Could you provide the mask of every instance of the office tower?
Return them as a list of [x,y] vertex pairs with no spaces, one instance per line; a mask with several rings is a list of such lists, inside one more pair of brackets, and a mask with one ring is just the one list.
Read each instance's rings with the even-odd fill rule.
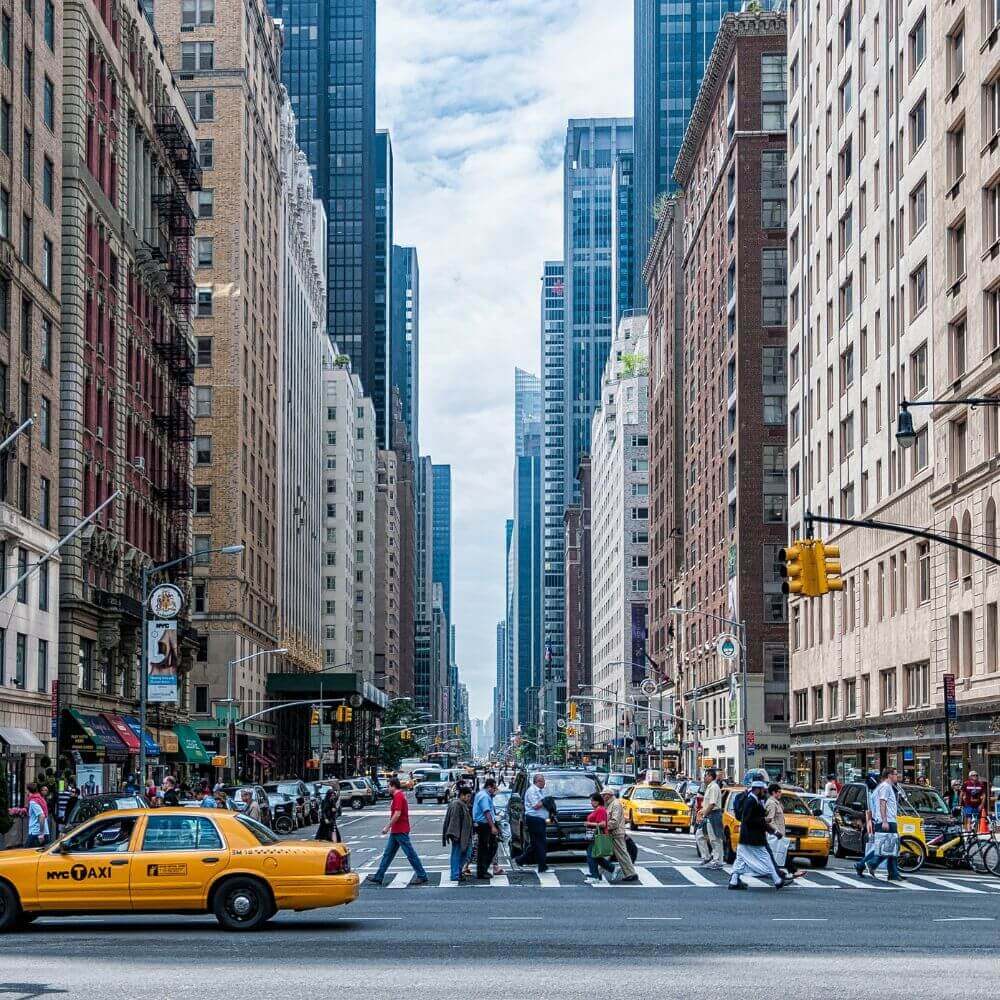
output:
[[642,697],[636,686],[645,678],[645,636],[647,627],[649,488],[648,457],[648,343],[645,317],[622,319],[604,374],[602,400],[593,417],[591,466],[592,510],[590,588],[593,595],[591,620],[592,682],[596,692],[605,692],[614,700],[594,702],[594,741],[605,744],[618,736],[619,704],[635,702]]
[[621,319],[632,315],[635,292],[635,269],[641,269],[642,262],[635,259],[634,222],[634,153],[621,151],[616,156],[612,180],[612,297],[614,305],[613,329],[618,330]]
[[[194,319],[196,399],[210,400],[210,415],[196,416],[193,430],[195,471],[194,563],[197,629],[204,636],[192,676],[208,688],[210,702],[227,698],[230,690],[228,663],[280,646],[280,491],[285,477],[281,433],[282,331],[280,193],[281,32],[262,0],[245,5],[234,0],[216,0],[211,23],[205,23],[206,7],[194,5],[195,24],[186,6],[158,4],[155,21],[170,64],[183,71],[182,97],[197,125],[202,154],[209,153],[212,166],[198,195],[197,266]],[[263,655],[239,663],[231,673],[231,689],[244,716],[264,707],[266,671],[279,666]],[[251,736],[279,756],[278,720],[253,724],[239,743],[238,763],[248,763]],[[238,541],[246,545],[241,555],[212,554],[212,550]],[[230,74],[247,81],[243,88],[220,85]],[[175,413],[172,420],[189,421],[188,413]]]
[[632,150],[632,119],[571,119],[568,125],[564,157],[564,250],[566,305],[564,345],[565,399],[563,416],[564,500],[567,504],[578,499],[575,473],[583,454],[589,452],[592,413],[600,400],[600,385],[612,338],[614,309],[612,290],[612,177],[617,153]]
[[402,418],[407,430],[411,452],[415,456],[419,455],[418,438],[419,410],[419,321],[420,309],[418,256],[416,248],[393,246],[392,251],[392,332],[390,368],[392,385],[399,390],[402,406]]
[[[592,596],[591,573],[591,520],[592,516],[591,495],[591,458],[585,454],[577,474],[579,483],[580,501],[565,508],[565,550],[564,583],[565,597],[565,656],[566,698],[570,699],[577,695],[593,695],[587,689],[592,683],[592,644],[591,621]],[[584,726],[573,743],[577,746],[590,746],[593,740],[593,729]],[[582,701],[578,705],[581,722],[593,723],[592,702]]]
[[[670,384],[660,385],[664,372],[682,371],[680,410],[673,421],[683,427],[680,454],[669,455],[671,439],[658,414],[653,422],[658,432],[651,458],[654,500],[652,532],[663,544],[680,534],[684,558],[670,581],[657,578],[652,629],[660,635],[675,628],[673,674],[687,724],[681,767],[693,771],[702,746],[711,746],[716,763],[728,773],[737,773],[752,761],[778,775],[787,768],[787,619],[776,557],[787,535],[786,455],[787,437],[785,154],[785,21],[783,15],[748,13],[724,17],[673,173],[686,195],[662,214],[647,268],[650,283],[649,329],[653,335],[654,406],[670,405]],[[720,635],[740,633],[740,623],[746,623],[742,659],[728,659],[716,651]],[[682,521],[660,479],[680,475]],[[677,276],[683,280],[683,338],[677,334]],[[682,227],[684,261],[679,272],[668,257],[681,246],[676,229]],[[759,753],[745,753],[745,735],[753,729]],[[695,181],[712,171],[720,181],[711,187]]]
[[372,322],[371,374],[365,389],[375,404],[379,447],[385,449],[391,448],[391,418],[392,396],[391,367],[392,342],[395,336],[391,326],[392,316],[392,275],[393,203],[393,162],[391,138],[386,130],[377,130],[374,143],[375,184],[374,299]]
[[332,342],[351,359],[353,371],[361,377],[366,393],[370,393],[379,351],[374,331],[375,287],[375,0],[269,0],[271,16],[282,21],[285,46],[282,74],[298,124],[298,143],[307,156],[315,178],[316,193],[326,204],[328,223],[328,305],[327,332]]
[[378,466],[378,490],[376,498],[375,634],[375,684],[390,697],[399,697],[400,657],[400,597],[402,546],[400,527],[399,466],[397,452],[380,449],[377,456]]
[[415,615],[418,620],[429,621],[431,617],[434,571],[434,476],[432,459],[428,456],[420,456],[416,463],[416,495],[415,499],[416,515],[415,574]]
[[[747,4],[744,0],[634,0],[634,83],[635,165],[634,284],[633,308],[645,308],[646,291],[641,272],[656,225],[658,197],[676,189],[673,170],[721,20],[726,13],[740,10]],[[775,0],[763,0],[762,7],[769,6]]]
[[451,466],[446,464],[432,464],[433,486],[433,527],[432,531],[433,545],[433,582],[442,586],[442,609],[449,624],[451,624],[452,556],[452,491]]
[[514,428],[515,455],[525,454],[538,445],[538,437],[541,433],[542,405],[541,383],[539,377],[515,367],[515,405]]
[[[280,226],[279,237],[281,332],[280,353],[282,376],[280,451],[283,456],[280,581],[280,645],[288,649],[287,662],[295,671],[321,667],[324,646],[321,626],[323,506],[326,500],[322,464],[318,459],[323,447],[323,364],[332,350],[325,332],[326,308],[325,276],[326,218],[323,202],[313,197],[313,182],[304,153],[296,145],[294,116],[286,100],[280,108]],[[210,393],[195,398],[196,418],[212,413]]]
[[[86,761],[136,767],[140,737],[118,727],[122,712],[134,713],[139,694],[141,570],[191,553],[191,504],[207,500],[202,490],[192,494],[190,389],[195,363],[191,324],[194,215],[189,198],[203,183],[192,136],[196,129],[149,22],[136,15],[130,37],[136,61],[152,75],[137,76],[123,57],[111,7],[66,0],[41,22],[42,3],[32,23],[25,6],[12,21],[34,29],[34,76],[18,47],[13,124],[18,155],[7,161],[5,223],[14,210],[21,260],[16,266],[7,246],[6,268],[21,276],[5,288],[8,328],[19,320],[19,350],[10,342],[5,377],[11,380],[7,408],[23,418],[37,411],[37,425],[6,454],[7,489],[23,516],[46,521],[55,532],[55,433],[59,434],[59,529],[65,535],[118,490],[122,492],[88,528],[61,549],[59,568],[29,576],[13,613],[39,606],[40,614],[25,632],[35,646],[56,614],[55,587],[59,586],[59,749],[76,749]],[[180,580],[187,601],[178,630],[179,682],[160,707],[161,740],[145,734],[146,752],[166,764],[187,762],[172,727],[190,711],[191,663],[198,642],[190,627],[192,591]],[[55,647],[22,649],[11,622],[8,661],[37,692],[41,661],[55,670]],[[21,567],[42,541],[34,530],[17,547],[8,540],[3,558]],[[54,330],[61,254],[61,338]],[[195,736],[190,757],[208,760]],[[189,563],[166,575],[187,579]],[[207,204],[210,192],[198,191],[199,204]]]

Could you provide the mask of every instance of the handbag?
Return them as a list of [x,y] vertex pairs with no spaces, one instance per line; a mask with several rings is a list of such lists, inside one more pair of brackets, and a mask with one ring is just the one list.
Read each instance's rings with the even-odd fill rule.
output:
[[900,850],[900,844],[899,837],[897,833],[879,831],[874,834],[874,846],[876,855],[880,857],[898,857]]
[[769,847],[775,862],[778,867],[784,867],[787,860],[788,851],[791,845],[791,841],[787,837],[768,834],[767,838]]
[[594,833],[593,845],[591,849],[591,855],[595,858],[609,858],[613,856],[614,850],[613,838],[605,832],[599,830]]

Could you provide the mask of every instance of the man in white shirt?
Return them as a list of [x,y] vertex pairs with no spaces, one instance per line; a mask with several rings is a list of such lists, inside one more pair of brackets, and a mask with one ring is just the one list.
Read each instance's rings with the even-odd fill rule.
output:
[[[883,770],[880,783],[873,794],[871,803],[873,835],[877,838],[879,833],[897,834],[898,794],[895,787],[898,780],[898,771],[890,767]],[[870,863],[869,870],[873,876],[884,860],[887,864],[887,878],[890,883],[903,881],[898,873],[897,856],[883,855],[875,858],[874,863]]]
[[709,854],[703,864],[717,870],[723,866],[723,857],[721,797],[721,788],[717,780],[717,772],[713,769],[709,769],[705,772],[706,782],[700,813],[696,818],[704,822],[703,831],[699,829],[699,839],[704,838]]
[[530,844],[523,848],[522,853],[513,861],[518,865],[530,864],[533,856],[537,864],[537,870],[541,872],[548,871],[546,849],[546,825],[549,813],[544,804],[544,789],[546,782],[543,774],[539,773],[534,776],[532,784],[527,788],[524,796],[525,822],[530,839]]

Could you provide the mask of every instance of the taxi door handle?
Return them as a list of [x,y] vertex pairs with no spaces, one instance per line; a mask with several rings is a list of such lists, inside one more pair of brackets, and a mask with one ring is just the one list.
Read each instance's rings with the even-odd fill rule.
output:
[[128,864],[128,859],[113,859],[110,861],[110,865],[115,866],[122,866]]
[[203,864],[214,864],[218,863],[220,859],[216,857],[208,857],[201,859]]

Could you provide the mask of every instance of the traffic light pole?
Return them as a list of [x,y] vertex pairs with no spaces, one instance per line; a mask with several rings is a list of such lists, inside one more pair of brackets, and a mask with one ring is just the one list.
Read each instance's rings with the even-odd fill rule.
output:
[[941,534],[923,529],[870,519],[858,519],[840,518],[817,515],[807,512],[805,516],[807,531],[811,534],[813,524],[827,524],[837,526],[853,526],[894,532],[938,542],[978,557],[994,565],[1000,566],[1000,558]]

